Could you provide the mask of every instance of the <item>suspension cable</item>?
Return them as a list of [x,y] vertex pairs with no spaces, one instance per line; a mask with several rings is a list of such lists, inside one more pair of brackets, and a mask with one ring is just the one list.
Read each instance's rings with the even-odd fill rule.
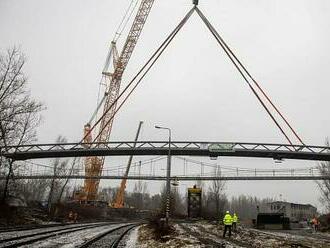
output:
[[255,96],[256,96],[258,100],[271,118],[276,125],[287,140],[292,146],[293,144],[288,136],[277,121],[273,115],[262,100],[258,94],[252,86],[247,78],[244,74],[242,70],[238,65],[231,54],[218,36],[218,34],[214,28],[212,26],[207,19],[197,7],[196,6],[196,11],[212,34],[225,52],[233,64],[239,72],[252,91]]
[[[133,78],[130,82],[119,95],[109,107],[95,123],[79,143],[82,143],[85,139],[92,131],[101,121],[103,118],[118,101],[135,81],[142,72],[147,68],[147,69],[141,77],[137,83],[132,90],[131,90],[122,103],[116,110],[104,127],[113,119],[115,115],[119,110],[120,108],[131,94],[154,64],[170,43],[192,14],[196,8],[192,8],[180,22],[177,26],[164,41],[161,45],[153,54],[138,72]],[[100,130],[98,136],[96,137],[98,137],[103,130]],[[150,65],[150,63],[154,58],[154,60]]]

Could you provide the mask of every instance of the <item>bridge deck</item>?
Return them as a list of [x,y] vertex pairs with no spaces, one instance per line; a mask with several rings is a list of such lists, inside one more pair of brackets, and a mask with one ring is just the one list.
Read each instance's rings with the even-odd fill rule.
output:
[[[171,142],[171,154],[174,156],[198,156],[215,157],[219,156],[242,157],[268,158],[279,159],[296,159],[309,160],[330,161],[330,148],[323,146],[308,146],[280,144],[248,143],[234,142],[206,142],[184,141]],[[133,155],[137,156],[164,155],[168,155],[168,142],[160,141],[139,141],[134,148],[134,142],[118,142],[96,143],[83,144],[79,143],[53,144],[39,144],[20,146],[0,147],[1,154],[6,157],[16,160],[21,160],[43,158],[68,157],[105,156],[126,156]]]

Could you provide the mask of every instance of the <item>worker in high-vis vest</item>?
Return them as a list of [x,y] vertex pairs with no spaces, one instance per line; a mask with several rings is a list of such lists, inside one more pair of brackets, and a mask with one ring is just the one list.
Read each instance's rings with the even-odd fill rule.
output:
[[237,213],[234,213],[233,218],[233,222],[232,227],[233,231],[235,231],[236,233],[237,229],[238,217],[236,214]]
[[224,239],[227,231],[228,230],[229,232],[229,237],[231,237],[231,232],[233,221],[233,219],[229,212],[230,211],[226,211],[226,213],[223,219],[224,229],[223,233],[223,237]]

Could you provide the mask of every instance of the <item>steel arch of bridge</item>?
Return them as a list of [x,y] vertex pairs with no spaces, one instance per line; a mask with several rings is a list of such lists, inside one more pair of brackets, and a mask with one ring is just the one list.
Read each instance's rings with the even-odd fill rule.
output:
[[[171,144],[171,154],[174,156],[198,156],[215,157],[219,156],[238,157],[272,158],[275,159],[294,159],[307,160],[330,161],[330,148],[326,146],[297,145],[262,143],[226,142],[210,142],[188,141],[173,141]],[[168,151],[168,141],[140,141],[136,142],[130,141],[116,141],[103,143],[74,143],[52,144],[39,144],[16,146],[0,147],[1,155],[14,160],[22,160],[44,158],[69,157],[108,156],[127,156],[131,155],[138,156],[161,155],[167,155]],[[221,149],[212,149],[210,148],[218,145]]]

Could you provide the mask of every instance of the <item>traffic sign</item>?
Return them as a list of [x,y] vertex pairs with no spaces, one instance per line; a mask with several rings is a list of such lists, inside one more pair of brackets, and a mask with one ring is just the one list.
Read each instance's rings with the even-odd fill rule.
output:
[[208,150],[211,152],[234,152],[234,148],[235,144],[231,143],[213,143],[208,146]]

